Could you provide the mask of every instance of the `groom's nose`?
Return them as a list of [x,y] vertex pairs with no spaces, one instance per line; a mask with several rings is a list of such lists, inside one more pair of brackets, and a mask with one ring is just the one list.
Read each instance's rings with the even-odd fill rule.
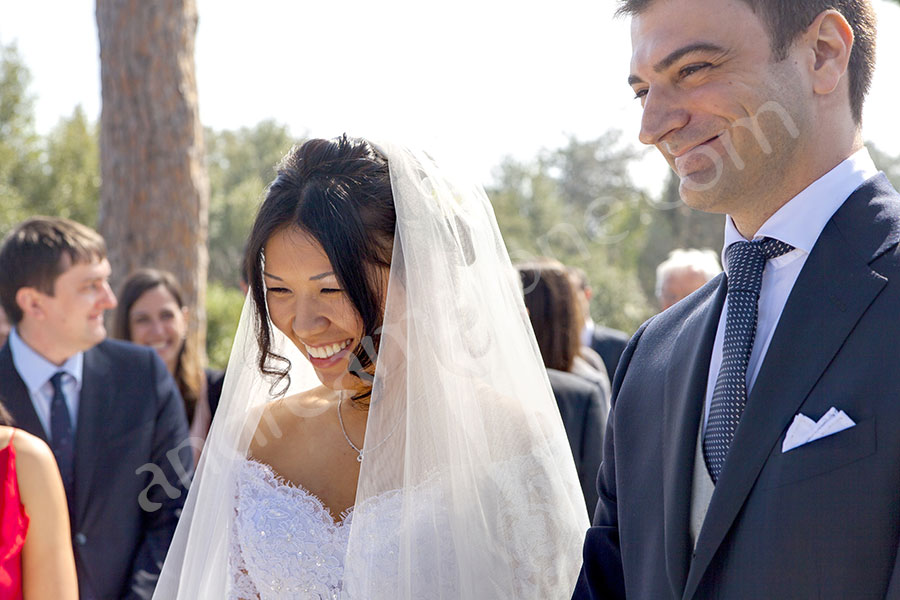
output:
[[685,126],[689,120],[689,111],[677,99],[676,91],[657,86],[649,89],[644,102],[639,139],[642,143],[650,145],[657,145],[665,139],[668,134]]

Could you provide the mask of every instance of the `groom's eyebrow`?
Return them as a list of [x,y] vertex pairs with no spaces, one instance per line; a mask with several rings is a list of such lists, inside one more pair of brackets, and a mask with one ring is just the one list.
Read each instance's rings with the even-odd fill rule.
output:
[[[653,67],[654,72],[659,73],[667,69],[684,57],[693,53],[725,53],[726,49],[714,43],[706,42],[698,42],[689,44],[675,50],[656,63]],[[628,84],[631,85],[644,82],[641,78],[635,75],[628,76]]]

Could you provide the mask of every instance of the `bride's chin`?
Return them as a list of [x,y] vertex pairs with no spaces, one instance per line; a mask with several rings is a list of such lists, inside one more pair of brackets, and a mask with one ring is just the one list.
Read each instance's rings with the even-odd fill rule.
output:
[[317,372],[319,379],[323,386],[339,393],[343,393],[349,396],[357,395],[371,390],[371,386],[367,385],[358,378],[349,372],[345,372],[338,376],[329,376],[328,374]]

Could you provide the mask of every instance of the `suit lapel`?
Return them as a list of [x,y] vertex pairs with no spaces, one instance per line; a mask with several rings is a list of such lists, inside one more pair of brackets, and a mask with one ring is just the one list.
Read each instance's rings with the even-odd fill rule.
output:
[[41,438],[44,442],[49,444],[48,436],[35,410],[28,390],[15,367],[12,359],[12,355],[8,342],[0,348],[0,390],[0,400],[14,417],[16,426],[28,432]]
[[721,275],[711,293],[685,320],[672,352],[673,358],[667,371],[665,384],[663,457],[664,463],[664,523],[667,570],[674,597],[681,597],[691,560],[692,545],[689,533],[689,522],[693,465],[697,435],[705,399],[710,359],[726,291],[725,277]]
[[[721,473],[696,545],[696,553],[689,572],[684,598],[691,598],[750,492],[767,458],[810,392],[859,320],[887,283],[886,279],[871,269],[867,264],[897,241],[898,215],[884,214],[896,212],[896,203],[869,202],[879,187],[877,178],[868,182],[849,198],[824,229],[792,289],[749,398],[726,462]],[[797,349],[809,350],[798,360]]]
[[84,353],[84,367],[78,414],[75,447],[75,508],[76,516],[72,523],[83,523],[96,467],[103,460],[104,430],[104,415],[108,415],[108,408],[112,400],[114,393],[109,372],[109,365],[105,357],[96,347]]

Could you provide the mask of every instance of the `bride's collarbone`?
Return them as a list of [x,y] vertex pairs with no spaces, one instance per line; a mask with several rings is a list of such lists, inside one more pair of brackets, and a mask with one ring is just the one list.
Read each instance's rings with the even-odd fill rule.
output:
[[354,505],[360,465],[356,454],[344,439],[337,416],[336,403],[309,395],[305,398],[294,397],[273,403],[265,412],[250,447],[249,457],[270,467],[279,478],[316,496],[335,518]]

